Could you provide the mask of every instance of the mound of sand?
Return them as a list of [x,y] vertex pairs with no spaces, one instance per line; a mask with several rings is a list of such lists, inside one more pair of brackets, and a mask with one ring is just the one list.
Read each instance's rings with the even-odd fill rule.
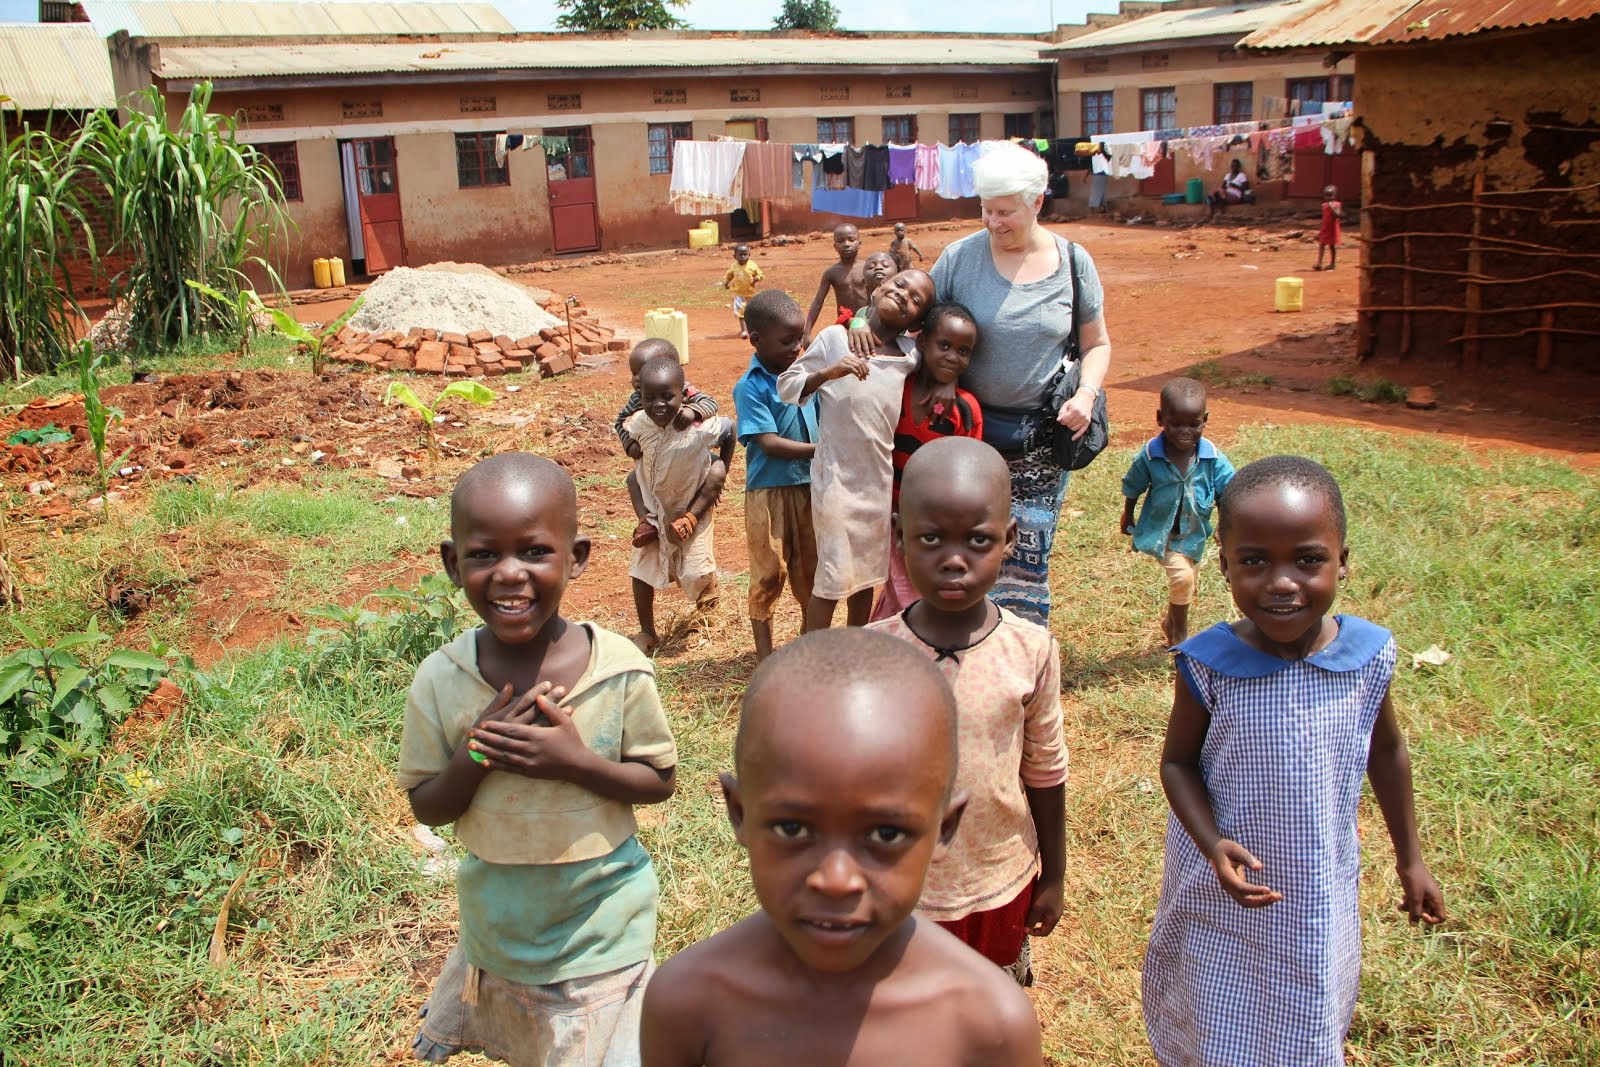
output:
[[368,286],[363,304],[349,324],[356,330],[376,332],[424,327],[450,333],[466,334],[481,330],[512,337],[525,337],[563,323],[540,307],[532,292],[477,264],[436,263],[419,269],[396,267]]

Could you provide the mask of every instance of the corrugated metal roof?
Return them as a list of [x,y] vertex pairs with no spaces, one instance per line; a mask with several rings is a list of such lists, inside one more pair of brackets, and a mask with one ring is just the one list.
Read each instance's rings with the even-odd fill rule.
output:
[[106,42],[92,26],[81,24],[17,24],[0,24],[0,94],[12,98],[1,106],[9,110],[46,110],[52,108],[79,110],[114,107],[116,99]]
[[1255,49],[1403,44],[1502,29],[1516,29],[1566,21],[1578,21],[1600,16],[1600,0],[1329,0],[1299,15],[1251,34],[1240,46]]
[[1273,0],[1263,3],[1237,3],[1157,12],[1073,38],[1069,41],[1046,50],[1046,55],[1074,55],[1168,44],[1181,44],[1186,41],[1213,38],[1233,40],[1282,21],[1305,10],[1316,0]]
[[1442,0],[1433,0],[1414,5],[1369,39],[1367,43],[1373,45],[1395,44],[1434,40],[1489,31],[1541,26],[1553,23],[1580,21],[1600,16],[1600,4],[1593,0]]
[[1418,2],[1418,0],[1331,0],[1318,4],[1308,4],[1285,20],[1252,33],[1239,44],[1248,49],[1268,49],[1336,46],[1364,42]]
[[386,43],[231,46],[163,46],[157,76],[169,80],[310,75],[499,70],[801,66],[880,66],[906,69],[1011,66],[1041,66],[1040,41],[1023,38],[878,38],[816,40],[804,38],[572,38],[503,41],[459,41],[440,46]]
[[132,36],[163,38],[263,36],[318,36],[488,33],[514,33],[514,25],[491,3],[353,3],[255,2],[225,0],[81,0],[91,23],[106,37],[124,29]]

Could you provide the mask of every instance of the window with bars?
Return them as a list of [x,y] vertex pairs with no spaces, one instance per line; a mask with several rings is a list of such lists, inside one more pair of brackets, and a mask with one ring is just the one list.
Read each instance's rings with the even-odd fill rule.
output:
[[1217,83],[1214,88],[1214,123],[1221,124],[1247,121],[1252,118],[1253,104],[1253,85],[1247,81],[1239,83]]
[[502,166],[496,165],[494,154],[496,132],[460,133],[455,134],[459,188],[467,188],[509,185],[509,164]]
[[260,143],[255,146],[272,165],[277,172],[285,201],[303,201],[296,142],[274,142],[272,143]]
[[964,113],[949,115],[949,135],[947,143],[952,145],[964,142],[975,143],[979,140],[980,116],[975,113]]
[[1031,138],[1035,136],[1034,129],[1034,113],[1013,113],[1004,115],[1004,137],[1009,138]]
[[854,144],[854,117],[818,117],[817,122],[817,143]]
[[1291,100],[1309,102],[1345,101],[1353,98],[1353,85],[1354,79],[1352,75],[1331,75],[1327,77],[1296,79],[1288,80],[1286,96]]
[[1113,91],[1104,91],[1086,92],[1082,94],[1083,129],[1086,136],[1102,136],[1114,133],[1113,108]]
[[1163,88],[1147,89],[1141,90],[1141,123],[1139,129],[1150,131],[1174,128],[1176,124],[1176,94],[1173,86]]
[[883,139],[884,143],[907,144],[916,144],[916,121],[914,115],[899,115],[897,116],[884,116],[882,121]]
[[678,140],[692,140],[692,123],[660,123],[647,126],[649,169],[650,175],[668,175],[672,170],[673,146]]

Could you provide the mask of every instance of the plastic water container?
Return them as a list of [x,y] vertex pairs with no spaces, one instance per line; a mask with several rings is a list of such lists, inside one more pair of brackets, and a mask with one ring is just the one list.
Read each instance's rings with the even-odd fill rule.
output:
[[711,243],[716,244],[720,241],[719,230],[719,225],[717,219],[705,219],[700,223],[700,228],[709,231]]
[[716,231],[701,227],[688,229],[688,247],[692,249],[696,248],[715,247],[718,243]]
[[330,263],[327,258],[314,258],[313,263],[313,279],[314,287],[320,289],[330,288],[332,284]]
[[1184,198],[1185,202],[1191,204],[1201,204],[1204,200],[1204,182],[1202,178],[1189,178],[1186,183]]
[[1185,203],[1185,194],[1179,193],[1172,193],[1162,195],[1162,203],[1169,206]]
[[650,338],[664,338],[673,344],[679,355],[680,364],[688,364],[690,355],[687,316],[684,312],[667,307],[648,310],[645,314],[645,337]]
[[1297,277],[1287,276],[1276,278],[1275,310],[1279,312],[1300,312],[1303,307],[1303,280]]
[[328,261],[330,272],[330,279],[332,287],[342,287],[346,285],[346,278],[344,262],[341,257],[330,257]]

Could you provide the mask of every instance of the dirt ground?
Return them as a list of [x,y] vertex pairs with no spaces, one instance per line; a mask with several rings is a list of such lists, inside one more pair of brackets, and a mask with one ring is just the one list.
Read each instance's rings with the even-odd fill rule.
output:
[[[1434,435],[1476,449],[1540,452],[1588,467],[1600,463],[1600,406],[1592,376],[1534,373],[1531,358],[1465,379],[1456,366],[1394,359],[1354,360],[1357,255],[1349,248],[1339,271],[1314,273],[1314,230],[1282,222],[1269,225],[1173,226],[1074,223],[1052,226],[1093,253],[1107,290],[1106,315],[1115,348],[1107,395],[1116,444],[1130,447],[1153,432],[1156,395],[1165,379],[1198,365],[1211,386],[1209,434],[1226,443],[1239,426],[1255,423],[1331,422]],[[571,590],[571,612],[632,632],[625,534],[633,525],[622,483],[628,467],[611,432],[611,420],[630,389],[623,363],[605,360],[552,381],[497,379],[501,398],[488,413],[473,410],[440,429],[448,452],[438,465],[427,464],[414,415],[380,403],[388,378],[341,369],[317,382],[302,371],[217,370],[107,390],[106,401],[125,412],[112,437],[113,455],[129,448],[116,488],[132,508],[155,480],[225,474],[234,485],[297,483],[322,466],[367,472],[383,494],[442,495],[472,457],[505,448],[537,448],[569,465],[582,488],[584,523],[595,540],[595,561]],[[511,278],[578,297],[623,337],[638,338],[647,308],[675,305],[690,315],[689,380],[724,403],[750,360],[718,283],[731,254],[714,249],[589,257],[523,266]],[[85,436],[80,397],[42,398],[0,422],[0,438],[25,425],[76,427],[74,442],[0,451],[0,477],[22,502],[9,511],[13,555],[25,560],[18,577],[27,585],[29,551],[46,551],[53,531],[88,519],[94,461]],[[244,559],[201,560],[204,574],[228,576],[228,582],[194,582],[200,661],[304,627],[297,614],[262,610],[275,593],[277,576]],[[770,286],[783,287],[807,307],[822,270],[835,258],[826,234],[759,243],[754,252]],[[1430,412],[1330,395],[1327,381],[1340,375],[1434,389],[1440,404]],[[373,571],[347,575],[350,600],[389,584],[405,585],[436,565],[430,552]],[[741,523],[735,508],[726,507],[717,531],[720,566],[734,575],[746,566]],[[977,229],[977,223],[941,223],[910,227],[930,266],[946,243]],[[1274,312],[1274,279],[1291,274],[1304,279],[1304,311]],[[295,306],[303,321],[331,321],[347,304],[328,302]],[[888,245],[888,229],[867,228],[862,254]],[[660,607],[667,619],[682,605],[669,593]],[[793,614],[779,619],[779,637],[794,631]],[[142,590],[112,590],[137,602]]]

